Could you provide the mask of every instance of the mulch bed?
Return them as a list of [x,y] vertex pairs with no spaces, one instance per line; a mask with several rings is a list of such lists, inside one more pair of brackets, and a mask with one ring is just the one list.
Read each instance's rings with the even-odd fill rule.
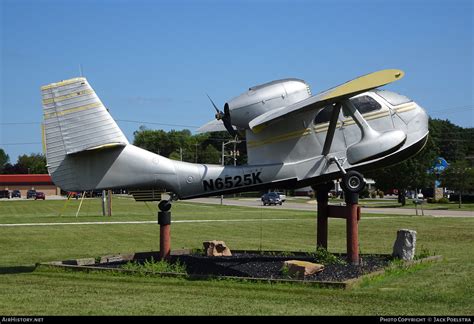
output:
[[[295,279],[284,275],[281,271],[285,260],[299,260],[320,263],[311,256],[299,255],[290,256],[268,255],[264,255],[256,253],[235,253],[231,256],[227,257],[209,257],[197,254],[173,256],[172,261],[178,260],[185,265],[189,275],[226,276],[248,278],[275,279]],[[363,275],[383,269],[389,264],[391,258],[387,255],[363,255],[361,265],[354,265],[347,263],[340,263],[326,264],[323,271],[303,278],[306,281],[323,281],[342,282],[351,279],[357,278]],[[344,255],[340,255],[341,259],[344,260]]]

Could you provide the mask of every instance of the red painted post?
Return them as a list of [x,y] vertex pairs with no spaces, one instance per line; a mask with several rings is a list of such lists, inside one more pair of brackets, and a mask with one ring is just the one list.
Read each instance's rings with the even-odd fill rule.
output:
[[329,191],[328,186],[321,185],[316,188],[317,192],[316,191],[317,205],[317,247],[321,247],[327,249],[328,245],[328,201],[328,193]]
[[360,260],[359,259],[359,251],[358,228],[358,217],[360,212],[360,208],[357,203],[353,203],[353,200],[350,204],[348,201],[346,208],[346,222],[347,244],[347,257],[349,262],[353,264],[358,265]]
[[169,259],[171,250],[170,223],[171,225],[171,212],[167,211],[159,211],[158,214],[158,222],[160,226],[160,259]]

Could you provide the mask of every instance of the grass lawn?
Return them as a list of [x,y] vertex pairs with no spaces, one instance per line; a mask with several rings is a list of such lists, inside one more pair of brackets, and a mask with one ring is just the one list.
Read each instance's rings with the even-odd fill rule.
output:
[[[359,288],[352,290],[323,289],[300,285],[254,283],[225,280],[203,281],[169,278],[142,277],[119,274],[81,273],[33,269],[37,262],[129,252],[159,250],[159,225],[150,224],[70,225],[0,227],[0,299],[0,314],[9,315],[291,315],[472,315],[474,311],[474,270],[473,233],[474,218],[444,218],[370,215],[360,221],[360,249],[362,253],[390,253],[398,229],[406,228],[418,230],[417,251],[424,249],[444,256],[444,261],[399,272],[395,271],[367,281]],[[172,248],[201,248],[203,241],[213,239],[224,240],[231,249],[251,249],[301,251],[313,251],[315,242],[315,214],[311,212],[196,204],[178,201],[172,208],[172,220],[241,220],[236,222],[172,223]],[[113,203],[114,215],[110,217],[100,217],[100,202],[96,199],[85,200],[81,212],[76,219],[75,214],[79,201],[71,201],[60,217],[59,212],[65,205],[65,201],[0,201],[0,224],[27,223],[41,223],[137,221],[156,221],[156,204],[137,203],[129,199],[115,198]],[[345,252],[345,221],[337,219],[329,219],[329,251],[334,252]]]
[[[394,208],[415,209],[415,205],[412,199],[406,199],[406,205],[402,206],[398,203],[397,199],[360,199],[359,204],[364,207],[383,208]],[[474,211],[474,203],[463,203],[460,208],[458,202],[450,202],[445,204],[435,203],[427,203],[425,199],[425,203],[423,205],[423,209],[432,210],[437,210],[441,209],[448,210]],[[345,201],[341,199],[331,199],[328,201],[335,203]]]

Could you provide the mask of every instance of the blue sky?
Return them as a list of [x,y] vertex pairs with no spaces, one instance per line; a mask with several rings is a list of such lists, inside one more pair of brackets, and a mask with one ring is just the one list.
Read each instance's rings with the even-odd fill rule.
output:
[[386,87],[410,97],[424,107],[432,117],[446,119],[464,127],[474,127],[473,88],[473,2],[469,0],[337,1],[124,1],[100,0],[94,1],[0,0],[1,22],[0,146],[10,155],[11,162],[15,163],[18,155],[41,152],[40,124],[42,117],[40,86],[80,75],[81,64],[84,74],[129,139],[133,142],[133,132],[143,123],[149,128],[180,129],[184,127],[159,125],[166,124],[200,126],[213,118],[214,112],[205,94],[209,93],[219,107],[251,86],[276,79],[294,77],[306,80],[311,86],[314,94],[364,74],[385,68],[399,68],[406,72],[405,78]]

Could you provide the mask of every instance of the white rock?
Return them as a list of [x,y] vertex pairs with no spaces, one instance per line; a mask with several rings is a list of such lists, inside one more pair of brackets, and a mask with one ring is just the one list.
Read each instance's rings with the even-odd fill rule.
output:
[[406,229],[402,229],[397,231],[397,237],[393,247],[393,251],[392,256],[403,260],[413,260],[415,253],[416,240],[416,236],[417,232],[413,230]]

